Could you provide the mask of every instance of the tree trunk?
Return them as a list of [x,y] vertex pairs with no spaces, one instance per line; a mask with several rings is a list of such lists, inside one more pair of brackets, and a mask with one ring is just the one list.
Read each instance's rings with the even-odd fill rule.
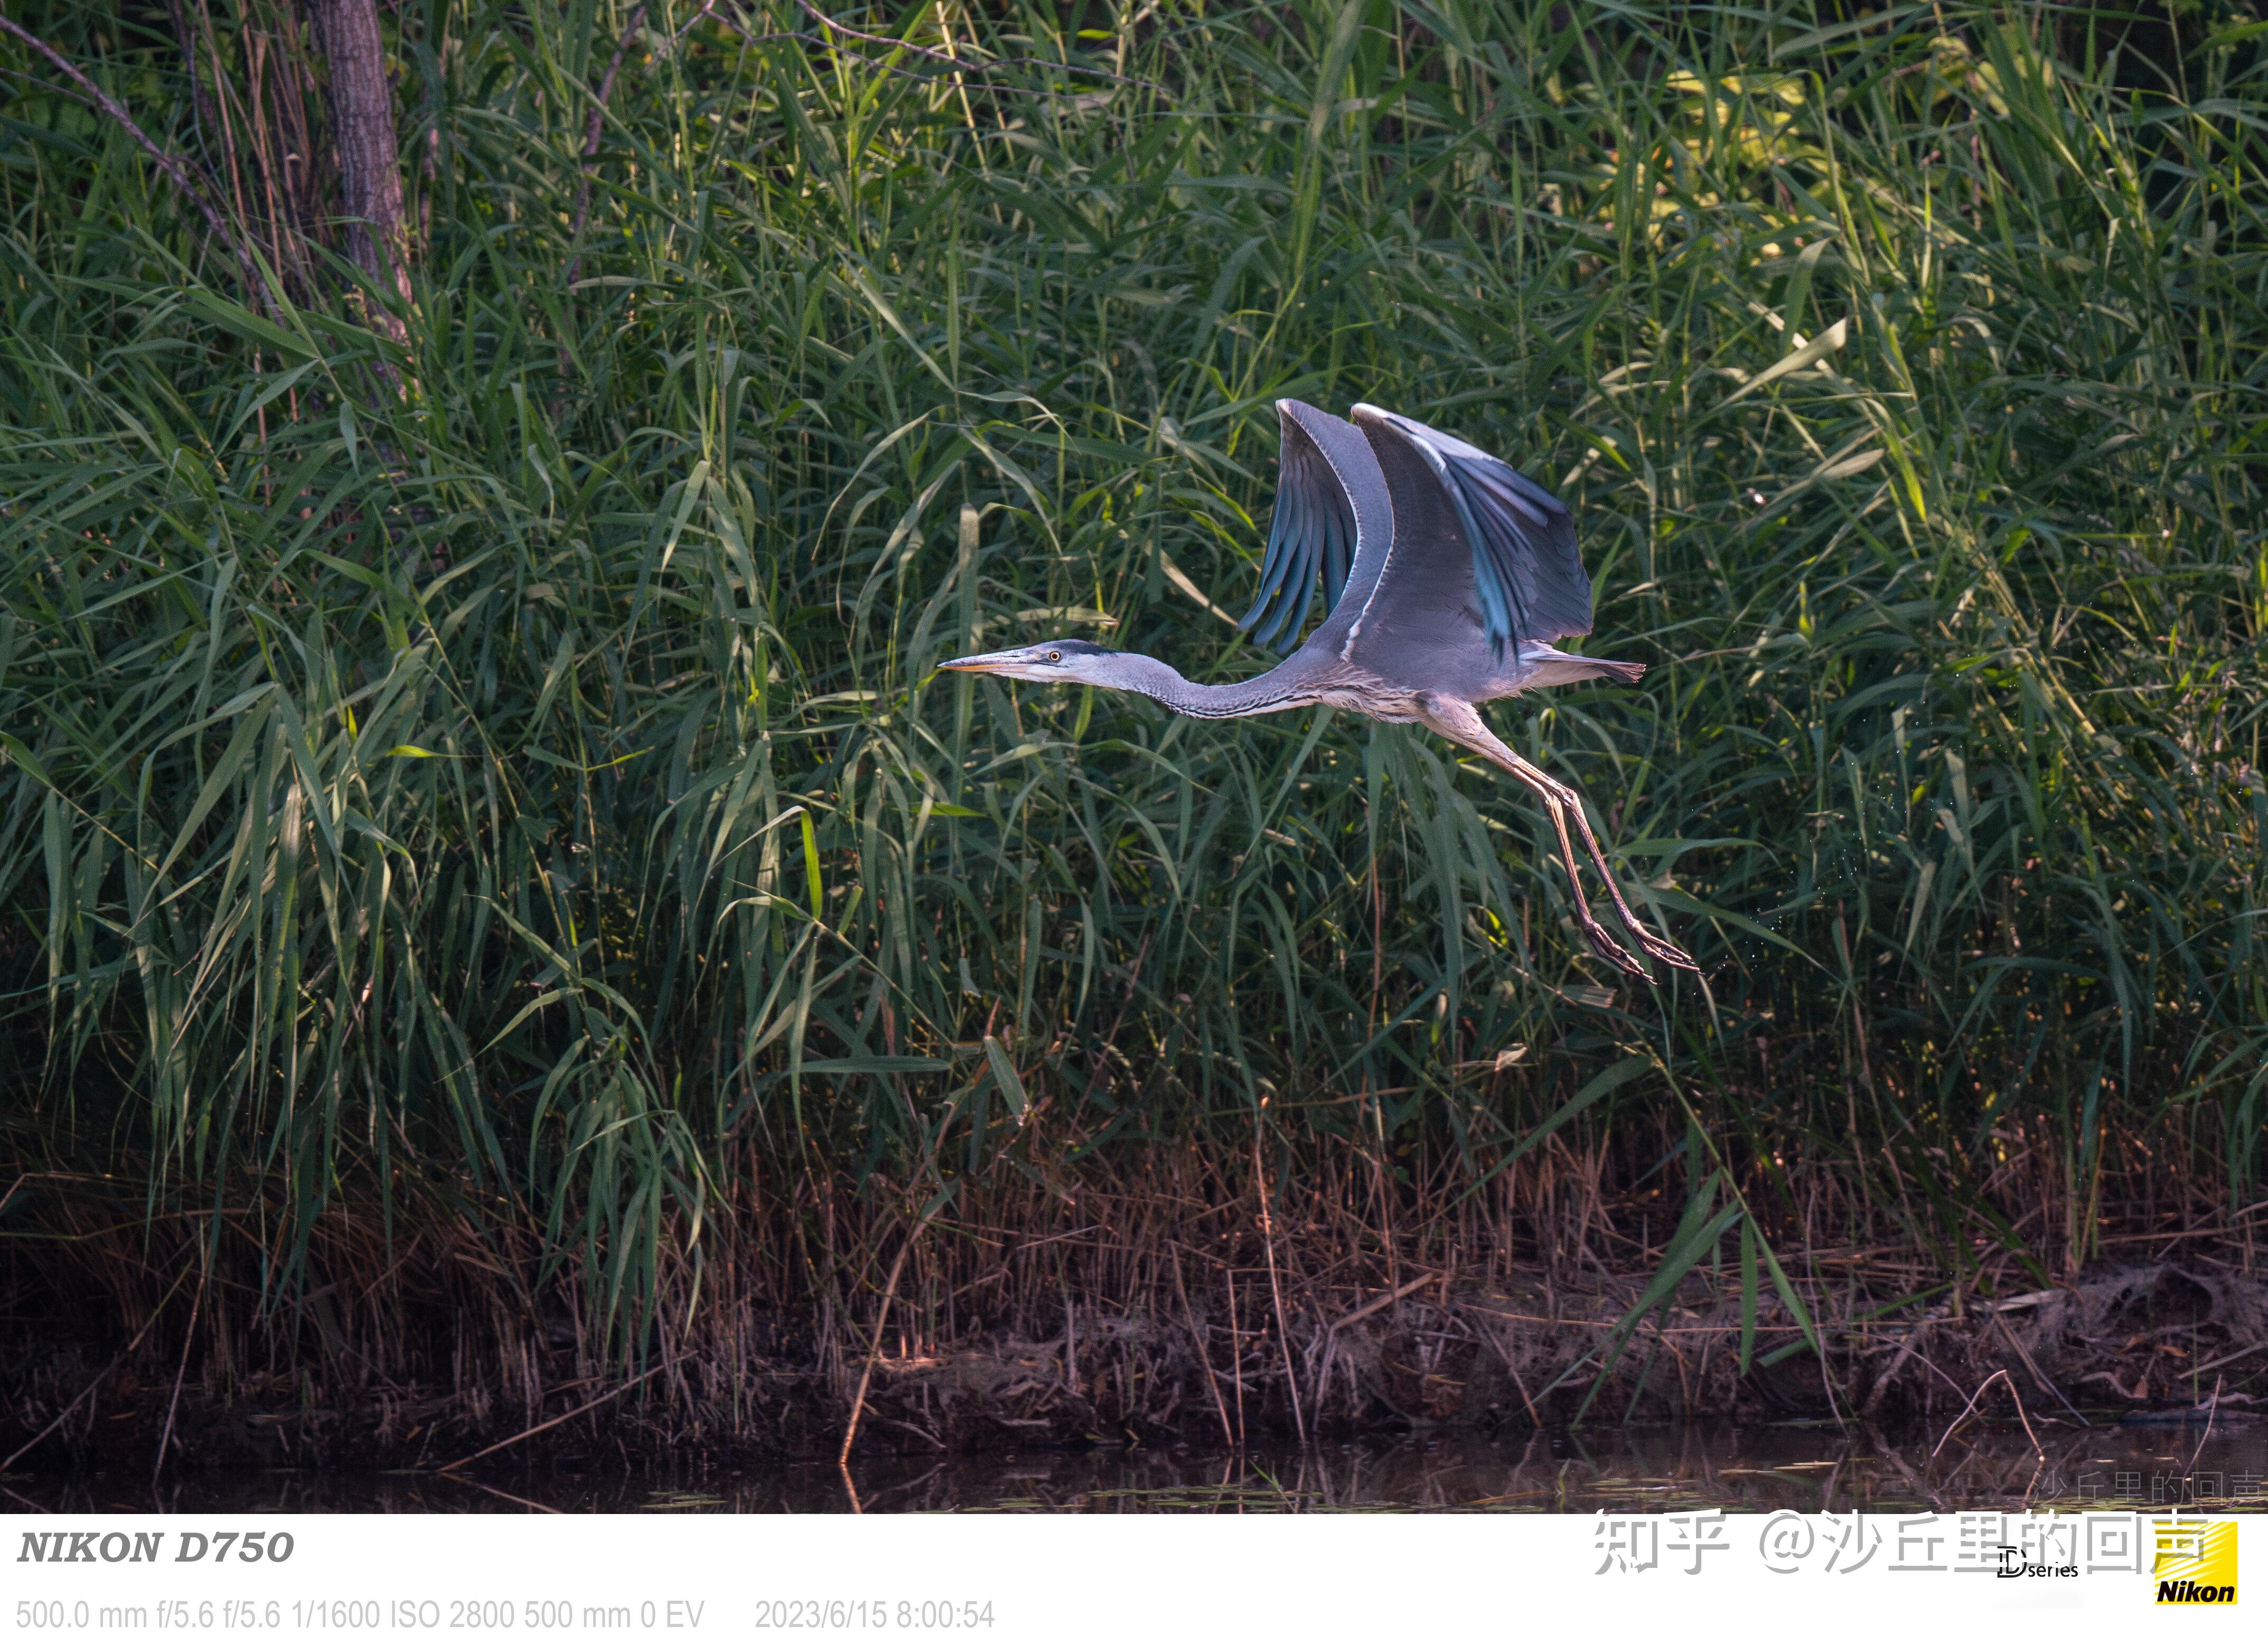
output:
[[[328,62],[328,100],[341,184],[348,255],[375,284],[397,292],[405,304],[409,300],[409,243],[396,134],[376,0],[306,0],[306,8]],[[365,321],[398,342],[407,340],[406,327],[384,306],[372,306]]]

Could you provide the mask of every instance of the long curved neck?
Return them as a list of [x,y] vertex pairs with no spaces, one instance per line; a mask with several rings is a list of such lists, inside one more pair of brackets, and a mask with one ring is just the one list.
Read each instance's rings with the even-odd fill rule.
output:
[[1291,660],[1250,680],[1222,686],[1191,682],[1169,666],[1141,654],[1118,653],[1108,672],[1088,678],[1090,684],[1141,694],[1183,715],[1212,718],[1241,717],[1292,708],[1314,700],[1313,693],[1300,687]]

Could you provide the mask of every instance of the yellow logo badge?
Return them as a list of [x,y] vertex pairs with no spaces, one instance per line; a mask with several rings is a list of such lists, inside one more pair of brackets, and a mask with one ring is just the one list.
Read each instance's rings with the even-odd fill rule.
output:
[[2176,1519],[2157,1522],[2154,1568],[2159,1605],[2235,1605],[2237,1598],[2237,1529],[2235,1521]]

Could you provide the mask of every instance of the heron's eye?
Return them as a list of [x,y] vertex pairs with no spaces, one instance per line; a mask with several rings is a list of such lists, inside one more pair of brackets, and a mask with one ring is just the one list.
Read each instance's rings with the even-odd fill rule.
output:
[[1050,650],[1046,655],[1047,661],[1051,663],[1061,662],[1062,655],[1059,651]]

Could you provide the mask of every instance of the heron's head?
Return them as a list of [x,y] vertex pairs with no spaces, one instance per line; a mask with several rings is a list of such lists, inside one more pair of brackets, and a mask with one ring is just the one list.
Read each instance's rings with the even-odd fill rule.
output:
[[943,660],[938,667],[943,671],[997,674],[1016,679],[1049,682],[1077,682],[1108,684],[1115,667],[1126,656],[1080,638],[1062,638],[1033,645]]

